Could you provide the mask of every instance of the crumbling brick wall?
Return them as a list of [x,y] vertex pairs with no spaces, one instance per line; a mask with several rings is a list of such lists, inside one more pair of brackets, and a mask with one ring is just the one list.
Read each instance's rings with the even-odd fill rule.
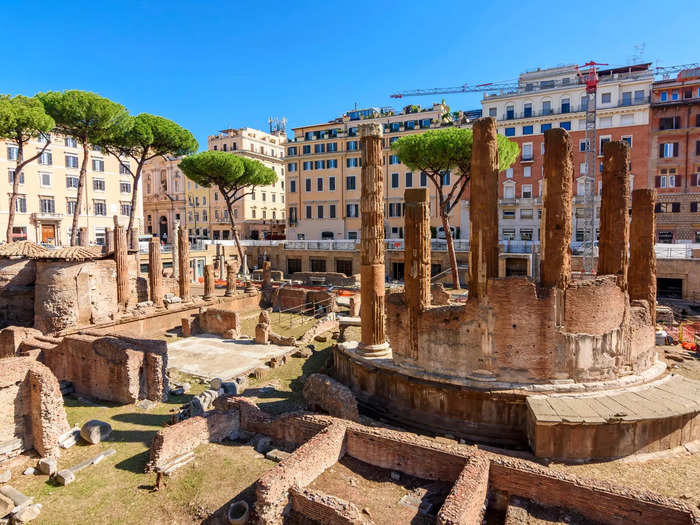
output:
[[278,291],[278,301],[276,305],[274,305],[275,309],[282,311],[297,311],[303,308],[307,301],[307,290],[300,288],[281,287]]
[[231,329],[238,335],[241,329],[240,320],[240,316],[238,312],[225,309],[218,306],[214,306],[208,308],[198,316],[198,320],[199,326],[203,332],[208,333],[217,334],[223,336],[228,336],[227,334]]
[[21,444],[16,453],[33,448],[42,456],[59,456],[58,437],[69,430],[58,381],[47,367],[29,357],[11,357],[0,360],[0,443],[18,439]]
[[41,334],[41,332],[35,329],[27,327],[10,326],[1,330],[0,331],[0,358],[7,357],[13,357],[18,355],[20,347],[24,341],[31,339]]
[[233,408],[225,412],[215,411],[207,413],[205,417],[199,416],[192,417],[158,431],[153,440],[150,451],[149,461],[146,468],[147,471],[154,471],[162,468],[175,458],[196,449],[200,444],[208,442],[219,442],[226,438],[235,437],[240,429],[240,419],[238,410]]
[[488,488],[490,463],[486,455],[476,453],[471,456],[453,486],[438,514],[436,521],[437,525],[481,525],[484,513]]
[[0,259],[0,328],[11,325],[24,326],[32,326],[34,322],[34,301],[36,270],[36,265],[34,261],[29,259]]
[[54,373],[61,380],[72,381],[76,392],[99,399],[120,403],[133,403],[141,399],[159,401],[167,399],[167,345],[164,341],[128,338],[120,336],[96,336],[84,334],[65,336],[54,348],[43,351],[41,359]]
[[350,389],[341,383],[323,374],[315,373],[308,377],[303,389],[303,396],[309,406],[313,407],[317,407],[333,416],[353,421],[359,420],[359,414],[356,400]]
[[374,523],[367,515],[363,514],[357,506],[334,496],[318,491],[293,487],[290,491],[292,515],[295,513],[301,516],[301,522],[306,523],[309,519],[314,523],[321,523],[325,525],[370,525]]

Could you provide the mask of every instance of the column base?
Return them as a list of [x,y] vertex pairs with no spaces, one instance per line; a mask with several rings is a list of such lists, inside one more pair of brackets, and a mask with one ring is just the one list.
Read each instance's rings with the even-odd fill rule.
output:
[[382,358],[392,358],[392,351],[390,346],[388,342],[383,343],[375,345],[364,345],[361,343],[358,344],[357,349],[357,353],[363,357]]

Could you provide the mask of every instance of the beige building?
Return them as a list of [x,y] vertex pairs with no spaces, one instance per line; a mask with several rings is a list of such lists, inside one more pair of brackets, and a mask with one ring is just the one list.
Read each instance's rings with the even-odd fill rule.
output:
[[[283,131],[268,133],[248,127],[234,129],[228,129],[208,137],[208,150],[226,151],[259,161],[276,171],[278,179],[275,184],[256,188],[253,193],[236,202],[233,209],[234,217],[238,222],[242,239],[283,238],[285,225],[285,184],[284,147],[286,138]],[[224,199],[218,190],[212,187],[209,194],[211,231],[211,238],[225,240],[233,238],[228,213]]]
[[178,165],[182,157],[156,157],[145,164],[143,172],[143,203],[145,223],[145,232],[149,234],[156,234],[166,243],[174,242],[176,221],[186,227],[186,186],[188,181]]
[[[401,136],[453,124],[453,116],[444,104],[434,104],[429,108],[423,109],[419,106],[408,106],[398,113],[390,108],[373,108],[350,111],[330,122],[294,128],[294,139],[286,144],[288,240],[305,240],[358,239],[360,235],[360,188],[361,156],[358,128],[360,123],[374,122],[382,124],[384,130],[385,210],[385,229],[387,238],[403,239],[404,190],[413,187],[429,187],[431,198],[431,223],[435,235],[444,237],[436,203],[436,192],[430,180],[423,174],[409,170],[389,149],[391,144]],[[456,205],[450,216],[455,235],[459,237],[460,205]]]
[[[27,165],[19,176],[20,184],[13,229],[14,240],[26,240],[54,245],[69,245],[72,226],[73,210],[76,205],[80,163],[82,158],[82,150],[74,139],[51,133],[48,138],[52,141],[41,157]],[[130,211],[133,179],[123,165],[129,163],[134,170],[134,161],[119,160],[95,147],[90,150],[79,227],[87,227],[89,244],[105,244],[105,228],[113,227],[113,216],[118,216],[119,222],[126,225]],[[0,230],[3,242],[9,214],[9,205],[16,165],[17,147],[10,141],[0,141],[0,191],[7,197],[0,201]],[[33,155],[44,146],[47,136],[28,143],[25,150],[25,158]],[[138,198],[135,213],[135,225],[138,232],[143,231],[143,213],[142,200]]]

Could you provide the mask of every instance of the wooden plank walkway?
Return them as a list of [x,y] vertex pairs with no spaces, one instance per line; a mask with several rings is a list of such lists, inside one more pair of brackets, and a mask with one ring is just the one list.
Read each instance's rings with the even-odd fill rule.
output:
[[700,412],[700,382],[691,380],[679,375],[674,375],[667,380],[658,381],[649,385],[617,391],[585,394],[547,395],[528,396],[527,403],[530,411],[535,417],[536,424],[599,424],[613,422],[629,422],[647,419],[658,419]]

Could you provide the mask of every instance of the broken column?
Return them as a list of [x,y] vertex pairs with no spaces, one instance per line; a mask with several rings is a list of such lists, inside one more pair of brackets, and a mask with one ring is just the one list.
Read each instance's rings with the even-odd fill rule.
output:
[[651,189],[637,189],[632,192],[632,212],[630,228],[630,256],[628,282],[630,300],[644,300],[648,302],[652,322],[655,326],[656,318],[655,306],[656,302],[656,259],[654,247],[655,239],[655,215],[654,211],[656,200],[656,191]]
[[79,230],[79,246],[86,247],[88,246],[88,228],[86,227],[80,227]]
[[177,234],[178,250],[179,284],[179,291],[182,301],[190,301],[191,297],[190,292],[189,252],[189,245],[187,229],[180,227]]
[[129,294],[128,258],[126,232],[124,226],[115,226],[115,240],[114,259],[116,264],[117,284],[117,296],[118,304],[124,309],[128,302]]
[[161,248],[159,239],[156,237],[152,237],[149,241],[149,274],[150,298],[154,305],[154,306],[159,307],[163,306],[162,273]]
[[238,270],[238,266],[237,262],[227,263],[227,277],[226,275],[227,282],[225,296],[230,297],[234,295],[236,291],[236,277]]
[[214,298],[215,282],[215,277],[214,268],[212,264],[207,264],[204,268],[204,293],[203,300],[210,300]]
[[177,279],[179,275],[179,256],[178,258],[179,250],[178,233],[180,229],[180,225],[179,221],[175,221],[173,232],[174,232],[173,238],[174,239],[170,240],[172,248],[172,274],[173,278]]
[[478,195],[479,199],[472,199],[470,211],[469,294],[469,298],[480,299],[486,296],[487,279],[498,277],[498,258],[499,252],[498,233],[498,158],[496,121],[492,116],[476,119],[473,126],[473,135],[471,189],[471,195]]
[[540,243],[540,251],[541,255],[540,270],[541,285],[546,288],[556,287],[564,289],[570,278],[570,241],[572,233],[572,202],[573,172],[571,140],[567,131],[561,128],[554,128],[544,132],[545,146],[543,192]]
[[406,189],[404,194],[405,206],[405,247],[404,251],[405,281],[405,297],[409,314],[409,356],[418,359],[418,345],[419,319],[420,313],[430,306],[431,298],[430,282],[431,272],[431,260],[429,204],[429,200],[427,188]]
[[602,195],[601,200],[599,250],[597,275],[617,275],[618,283],[623,290],[627,288],[627,280],[629,228],[628,219],[629,197],[629,149],[627,143],[623,141],[614,141],[603,144],[603,154]]
[[114,230],[111,228],[106,228],[105,231],[105,249],[106,253],[110,253],[113,252],[114,248]]
[[384,228],[384,176],[382,166],[382,128],[380,124],[372,123],[359,125],[359,132],[361,139],[362,160],[361,179],[361,284],[361,341],[358,348],[360,353],[366,356],[381,357],[391,355],[385,334],[385,274],[384,253],[385,249]]
[[262,285],[263,289],[268,289],[273,287],[273,283],[271,275],[271,265],[270,261],[263,261],[263,273],[262,277],[263,281]]

